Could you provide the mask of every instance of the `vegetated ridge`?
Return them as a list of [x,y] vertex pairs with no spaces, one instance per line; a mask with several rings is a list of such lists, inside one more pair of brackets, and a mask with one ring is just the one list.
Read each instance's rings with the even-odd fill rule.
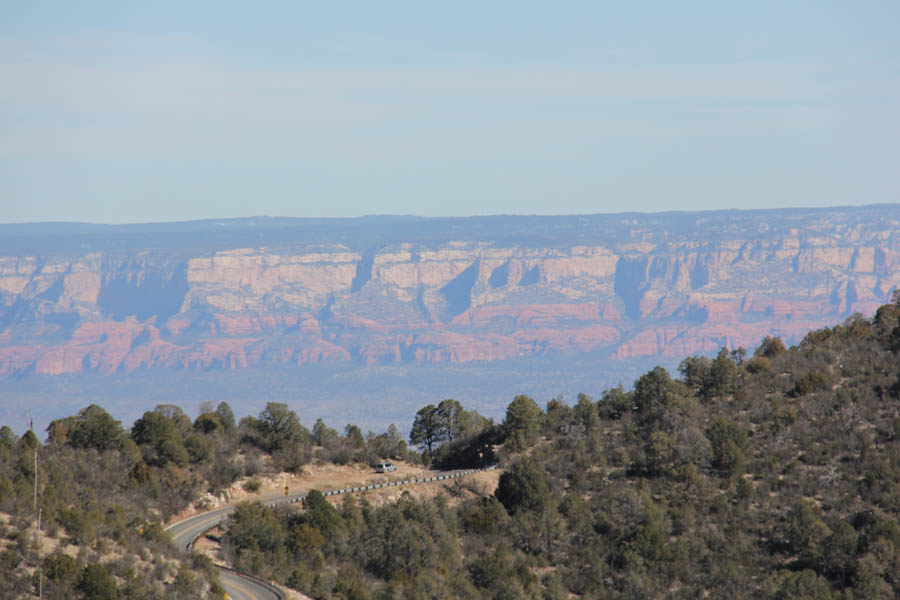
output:
[[495,453],[503,470],[494,493],[475,487],[426,501],[405,497],[392,505],[373,506],[364,498],[347,497],[337,508],[313,495],[304,513],[274,511],[248,503],[235,515],[227,539],[237,563],[319,598],[660,598],[891,599],[900,592],[900,296],[897,303],[880,308],[872,321],[856,315],[838,326],[809,332],[797,346],[787,349],[779,338],[767,336],[753,353],[722,349],[716,358],[690,357],[681,362],[678,380],[659,367],[638,378],[632,390],[609,389],[596,401],[582,394],[573,407],[554,399],[543,408],[523,394],[509,404],[503,424],[452,440],[444,424],[452,421],[453,405],[423,407],[416,415],[411,439],[441,466],[476,464]]
[[[117,598],[162,598],[184,593],[214,598],[221,593],[207,559],[173,555],[160,524],[192,503],[201,509],[212,495],[244,477],[245,490],[259,489],[258,473],[300,472],[309,461],[343,464],[397,458],[451,469],[498,463],[502,471],[496,489],[458,485],[433,498],[400,497],[397,501],[375,506],[363,495],[346,495],[336,507],[314,490],[307,494],[304,511],[249,502],[238,505],[220,541],[229,563],[317,598],[412,598],[723,597],[807,599],[890,599],[900,591],[900,296],[892,304],[881,306],[871,320],[855,314],[837,326],[811,331],[790,349],[778,337],[766,336],[753,353],[722,348],[715,358],[685,357],[676,377],[658,367],[637,378],[632,389],[609,388],[595,400],[582,393],[573,407],[553,398],[543,408],[527,395],[516,395],[498,425],[450,399],[417,410],[408,445],[396,428],[366,435],[352,423],[340,433],[319,420],[309,431],[287,405],[271,403],[257,416],[236,420],[226,404],[204,406],[193,423],[177,406],[163,405],[145,413],[128,431],[95,404],[50,425],[44,445],[30,432],[19,438],[7,427],[0,428],[0,585],[18,598],[33,593],[38,563],[44,565],[46,598]],[[53,548],[37,550],[33,535],[34,455],[40,458],[37,485],[43,539],[54,539]]]
[[750,345],[770,333],[793,343],[805,332],[856,312],[871,314],[900,283],[900,206],[889,205],[852,208],[534,217],[302,219],[247,219],[125,226],[42,224],[0,226],[0,375],[130,372],[139,369],[236,369],[253,365],[458,363],[589,352],[613,358],[682,356]]

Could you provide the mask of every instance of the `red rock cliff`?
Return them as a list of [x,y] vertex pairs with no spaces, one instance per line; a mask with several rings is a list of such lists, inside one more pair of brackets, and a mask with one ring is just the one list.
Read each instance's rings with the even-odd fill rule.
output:
[[853,312],[871,313],[900,283],[900,224],[898,207],[886,207],[859,214],[852,211],[771,218],[727,217],[717,213],[694,216],[694,226],[672,233],[661,216],[649,226],[634,216],[613,216],[616,235],[585,236],[570,243],[557,237],[546,244],[485,239],[383,242],[361,250],[350,243],[289,243],[224,248],[168,249],[10,253],[0,259],[0,374],[112,372],[154,367],[191,369],[238,368],[255,364],[303,364],[330,361],[373,363],[489,361],[543,353],[596,351],[613,357],[654,356],[679,357],[722,347],[753,346],[768,333],[789,339]]

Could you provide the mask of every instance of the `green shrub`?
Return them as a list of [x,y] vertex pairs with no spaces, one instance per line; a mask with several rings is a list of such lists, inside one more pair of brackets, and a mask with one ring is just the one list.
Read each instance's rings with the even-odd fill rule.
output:
[[242,484],[242,488],[246,491],[252,493],[256,493],[260,490],[261,486],[261,481],[255,478],[246,481]]

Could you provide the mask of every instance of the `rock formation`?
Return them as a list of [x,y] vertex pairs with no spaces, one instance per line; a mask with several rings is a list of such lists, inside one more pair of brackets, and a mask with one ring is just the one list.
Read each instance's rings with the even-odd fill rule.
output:
[[126,372],[141,368],[234,369],[252,365],[355,361],[366,364],[487,361],[551,353],[597,352],[610,357],[660,356],[675,357],[727,347],[753,346],[768,333],[793,341],[804,332],[858,311],[868,315],[900,285],[900,205],[834,209],[539,217],[483,217],[463,219],[368,218],[344,220],[259,219],[136,226],[0,225],[0,375]]

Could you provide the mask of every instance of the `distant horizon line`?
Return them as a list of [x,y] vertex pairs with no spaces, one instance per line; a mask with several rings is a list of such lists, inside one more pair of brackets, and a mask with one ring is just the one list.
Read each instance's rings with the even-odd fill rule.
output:
[[283,215],[261,215],[226,217],[213,217],[177,220],[162,220],[123,222],[105,222],[70,220],[49,220],[0,222],[0,228],[10,228],[18,226],[50,226],[81,225],[101,228],[182,224],[209,224],[219,222],[230,222],[261,220],[274,221],[282,220],[287,221],[329,222],[363,220],[463,220],[483,218],[560,218],[604,216],[608,217],[640,215],[649,216],[658,216],[670,214],[703,214],[789,212],[823,212],[833,210],[856,210],[876,208],[900,207],[900,202],[884,202],[856,205],[812,206],[800,207],[796,206],[782,207],[701,209],[697,210],[685,209],[609,212],[544,214],[528,213],[495,213],[487,214],[427,216],[404,213],[377,213],[349,216],[302,217]]

